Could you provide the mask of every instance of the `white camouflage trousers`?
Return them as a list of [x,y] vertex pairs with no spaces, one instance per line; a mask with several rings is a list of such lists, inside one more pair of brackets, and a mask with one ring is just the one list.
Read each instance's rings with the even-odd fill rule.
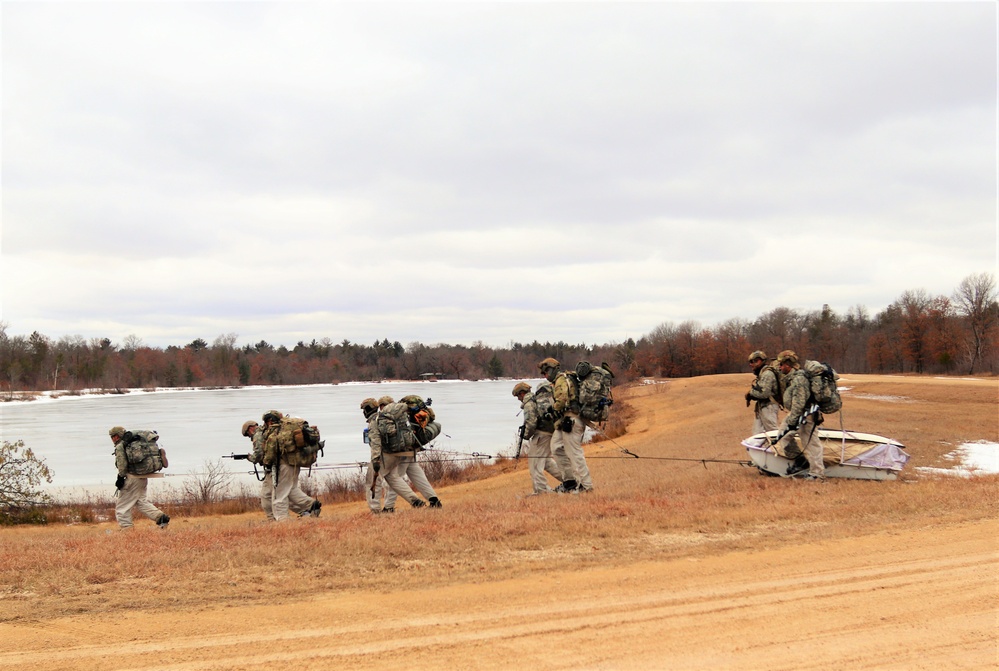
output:
[[755,417],[751,435],[777,430],[779,425],[779,420],[778,416],[779,406],[774,402],[770,402],[765,405],[756,404]]
[[[275,490],[272,470],[267,470],[261,484],[260,495],[261,507],[269,521],[276,521],[273,506],[274,494]],[[288,511],[298,514],[310,509],[313,501],[300,487],[298,481],[298,476],[296,475],[294,484],[288,494]],[[292,468],[282,465],[280,469]]]
[[557,428],[553,435],[552,442],[552,451],[565,479],[574,479],[582,490],[593,490],[592,479],[586,461],[582,445],[582,438],[585,430],[585,426],[582,420],[577,414],[568,412],[564,415],[574,420],[572,430],[567,432]]
[[[283,521],[289,519],[289,510],[299,513],[310,508],[314,499],[305,494],[299,486],[299,479],[301,468],[297,466],[292,466],[285,463],[281,463],[274,468],[277,469],[277,477],[273,489],[271,507],[274,521]],[[264,488],[261,492],[261,505],[267,513],[264,501]],[[275,478],[265,478],[266,482]]]
[[127,474],[125,480],[125,484],[118,494],[115,510],[115,515],[120,527],[124,529],[133,527],[133,509],[138,508],[139,512],[155,522],[162,516],[163,512],[150,503],[146,497],[148,485],[148,478]]
[[552,455],[551,447],[553,434],[548,432],[536,431],[529,440],[527,445],[528,467],[534,493],[548,493],[552,491],[544,472],[548,472],[561,483],[562,479],[562,472]]

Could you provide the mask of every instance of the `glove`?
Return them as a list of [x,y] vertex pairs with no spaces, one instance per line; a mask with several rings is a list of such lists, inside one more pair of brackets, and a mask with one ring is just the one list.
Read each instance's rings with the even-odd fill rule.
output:
[[125,482],[125,477],[120,475],[119,475],[115,482],[115,486],[118,491],[122,490],[124,486]]
[[380,471],[381,465],[380,459],[373,459],[371,463],[371,465],[375,474],[377,475]]
[[573,419],[568,416],[564,416],[560,424],[560,429],[565,432],[571,432],[573,428],[574,424]]
[[748,408],[751,404],[752,400],[753,400],[751,395],[750,392],[746,392],[745,396],[746,406]]
[[429,413],[425,410],[421,410],[413,415],[413,421],[417,424],[422,428],[426,428],[428,422],[430,417]]

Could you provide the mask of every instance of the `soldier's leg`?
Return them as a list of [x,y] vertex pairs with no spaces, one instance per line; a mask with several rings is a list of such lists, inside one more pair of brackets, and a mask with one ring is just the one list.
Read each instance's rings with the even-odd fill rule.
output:
[[277,474],[274,488],[272,506],[273,513],[276,521],[284,521],[289,518],[290,506],[290,493],[297,480],[298,468],[282,462],[275,466],[274,470]]
[[528,468],[532,484],[533,493],[540,494],[551,492],[545,473],[546,461],[550,460],[550,445],[551,435],[547,436],[547,447],[542,445],[542,434],[537,431],[529,440],[527,444]]
[[408,457],[404,460],[406,464],[406,472],[413,487],[423,495],[428,500],[438,497],[424,471],[414,456],[413,458]]
[[301,468],[295,467],[298,472],[292,488],[289,494],[289,510],[297,515],[310,510],[316,500],[307,494],[301,489],[300,482],[300,477]]
[[563,481],[569,481],[576,482],[576,476],[571,463],[567,455],[565,447],[565,441],[563,433],[560,429],[556,429],[552,435],[551,446],[551,452],[560,472],[562,473]]
[[156,522],[165,514],[154,505],[148,501],[147,497],[148,487],[148,479],[144,478],[137,478],[141,483],[141,493],[136,503],[136,508],[148,518]]
[[762,407],[758,406],[754,416],[754,421],[752,431],[752,435],[777,430],[779,425],[778,414],[778,404],[771,402]]
[[260,495],[261,507],[265,514],[266,518],[270,521],[275,521],[272,505],[273,501],[273,497],[274,485],[272,472],[268,468],[265,472],[263,481],[261,483]]
[[553,458],[552,453],[551,446],[553,434],[548,432],[538,431],[536,435],[538,439],[538,444],[540,459],[546,472],[553,476],[560,484],[564,479],[561,469]]
[[424,504],[406,482],[399,471],[399,467],[402,466],[404,471],[406,464],[402,463],[402,458],[399,454],[384,453],[382,457],[382,467],[387,485],[398,495],[402,497],[414,507],[418,507]]
[[809,464],[809,475],[814,477],[821,478],[825,478],[823,449],[818,432],[818,426],[815,421],[815,415],[809,415],[802,423],[798,433],[803,445],[803,452]]
[[398,494],[390,487],[387,484],[384,477],[380,477],[378,486],[375,491],[384,494],[384,501],[383,510],[394,511],[398,496]]
[[582,446],[582,439],[585,428],[583,421],[576,415],[570,414],[573,420],[573,429],[568,432],[562,431],[566,454],[571,463],[579,489],[588,491],[593,489],[592,481],[585,458]]
[[116,519],[122,529],[133,527],[132,511],[144,491],[143,485],[146,480],[137,478],[131,475],[126,475],[124,486],[118,493],[115,509],[115,513]]

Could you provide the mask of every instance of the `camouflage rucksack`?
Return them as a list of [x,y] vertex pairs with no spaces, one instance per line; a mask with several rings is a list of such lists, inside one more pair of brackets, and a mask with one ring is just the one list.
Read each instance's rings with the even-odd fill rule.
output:
[[583,419],[602,423],[608,419],[610,406],[614,403],[611,390],[613,374],[606,365],[595,366],[583,360],[576,365],[575,376],[578,381],[578,392],[579,414]]
[[810,402],[817,403],[822,414],[831,414],[840,410],[842,406],[842,401],[838,391],[836,381],[838,377],[834,369],[827,364],[815,361],[805,361],[801,368],[810,382],[811,394]]
[[136,475],[148,475],[162,470],[167,464],[165,451],[158,444],[158,432],[139,429],[138,431],[126,431],[122,437],[127,465],[126,472]]
[[282,417],[279,421],[266,428],[264,436],[264,463],[269,466],[282,459],[291,466],[307,467],[315,464],[324,445],[317,427],[311,425],[304,419],[292,417]]
[[399,402],[388,405],[378,412],[373,426],[378,433],[381,446],[383,452],[392,453],[406,452],[412,450],[417,443],[413,430],[409,422],[409,409],[406,403]]

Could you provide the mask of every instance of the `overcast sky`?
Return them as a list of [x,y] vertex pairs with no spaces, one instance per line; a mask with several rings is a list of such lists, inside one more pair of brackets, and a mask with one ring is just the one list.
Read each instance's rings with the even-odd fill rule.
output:
[[319,339],[504,345],[537,339],[602,345],[640,337],[662,322],[693,320],[710,327],[734,317],[752,319],[780,305],[809,312],[827,303],[840,314],[859,304],[876,314],[909,288],[949,295],[969,273],[997,269],[997,7],[995,3],[538,3],[3,3],[2,8],[2,318],[11,334],[124,338],[132,334],[157,347],[236,332],[239,344]]

